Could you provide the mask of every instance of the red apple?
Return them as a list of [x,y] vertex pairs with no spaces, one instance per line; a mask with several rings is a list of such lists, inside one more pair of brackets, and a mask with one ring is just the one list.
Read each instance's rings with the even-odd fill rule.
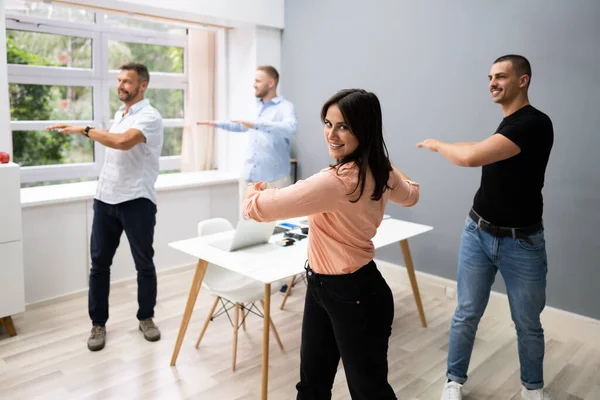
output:
[[0,163],[8,163],[10,160],[10,156],[9,154],[4,152],[0,152]]

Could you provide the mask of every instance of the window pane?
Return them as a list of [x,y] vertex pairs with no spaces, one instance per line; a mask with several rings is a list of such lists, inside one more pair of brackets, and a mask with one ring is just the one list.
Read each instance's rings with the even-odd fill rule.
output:
[[67,135],[56,132],[38,131],[15,131],[12,133],[14,161],[22,166],[32,166],[75,163],[94,162],[94,154],[93,141],[80,135]]
[[7,30],[7,64],[15,64],[83,68],[92,68],[92,39],[88,38],[33,32],[14,30]]
[[182,137],[183,127],[169,127],[164,129],[164,140],[162,149],[161,156],[180,156],[181,154]]
[[[145,98],[149,100],[151,105],[159,111],[164,119],[176,119],[183,118],[184,114],[184,91],[181,89],[156,89],[148,88],[145,94]],[[110,91],[110,112],[111,118],[123,103],[119,99],[116,88],[112,88]]]
[[24,84],[11,84],[9,86],[11,120],[16,121],[72,120],[93,120],[93,114],[92,87],[65,86],[59,86]]
[[187,35],[187,29],[179,25],[163,23],[149,19],[144,19],[114,14],[104,14],[104,24],[111,27],[120,28],[147,30],[150,30],[173,35]]
[[179,47],[123,42],[113,41],[109,41],[109,69],[116,70],[123,64],[134,60],[143,64],[152,72],[183,73],[183,48]]
[[7,13],[26,15],[41,18],[56,19],[80,22],[95,22],[95,13],[89,10],[57,4],[52,4],[49,2],[43,2],[39,0],[5,0],[5,8]]

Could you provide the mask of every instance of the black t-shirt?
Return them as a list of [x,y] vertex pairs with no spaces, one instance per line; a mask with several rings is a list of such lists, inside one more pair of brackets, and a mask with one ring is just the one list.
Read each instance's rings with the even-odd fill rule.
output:
[[517,155],[482,167],[481,185],[474,198],[473,209],[484,219],[498,226],[509,227],[523,227],[536,223],[542,219],[543,209],[543,202],[542,189],[544,185],[545,172],[554,139],[553,126],[549,117],[531,105],[527,105],[502,120],[495,134],[502,134],[520,147],[521,152]]

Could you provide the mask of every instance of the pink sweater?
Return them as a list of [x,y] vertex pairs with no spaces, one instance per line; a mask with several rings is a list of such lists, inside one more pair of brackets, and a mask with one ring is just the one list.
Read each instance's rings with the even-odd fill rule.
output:
[[291,186],[280,189],[273,188],[253,193],[246,198],[242,205],[245,217],[262,222],[272,221],[295,217],[308,216],[309,226],[308,259],[311,269],[317,273],[326,274],[351,274],[374,258],[374,248],[372,240],[383,218],[385,207],[388,200],[409,207],[417,203],[419,196],[419,184],[402,180],[398,173],[394,171],[390,172],[388,184],[392,189],[387,189],[379,201],[370,200],[374,185],[372,175],[368,173],[364,193],[358,202],[352,204],[349,200],[357,197],[347,195],[355,188],[358,181],[358,167],[352,162],[337,169],[326,168],[314,175]]

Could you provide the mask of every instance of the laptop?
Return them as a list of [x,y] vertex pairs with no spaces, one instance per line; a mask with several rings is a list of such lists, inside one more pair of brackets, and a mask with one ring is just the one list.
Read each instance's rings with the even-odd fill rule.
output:
[[267,243],[272,235],[277,222],[260,223],[250,219],[243,219],[238,221],[233,237],[208,243],[210,245],[220,249],[229,252],[253,246]]

